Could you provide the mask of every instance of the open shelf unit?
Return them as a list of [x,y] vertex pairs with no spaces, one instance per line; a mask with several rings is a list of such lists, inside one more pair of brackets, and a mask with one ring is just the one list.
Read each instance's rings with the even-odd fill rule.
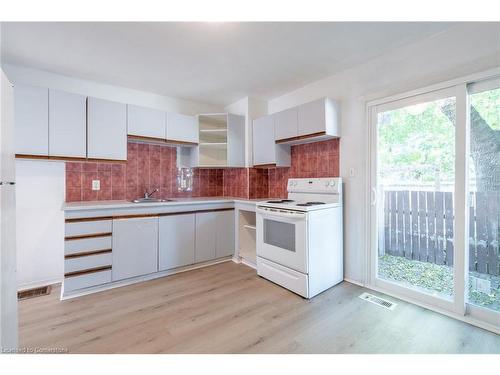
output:
[[227,165],[228,123],[227,118],[227,114],[208,114],[206,115],[199,115],[199,165],[202,167],[221,167]]
[[256,216],[255,212],[249,211],[239,210],[238,224],[239,236],[239,256],[245,260],[255,265],[256,263]]

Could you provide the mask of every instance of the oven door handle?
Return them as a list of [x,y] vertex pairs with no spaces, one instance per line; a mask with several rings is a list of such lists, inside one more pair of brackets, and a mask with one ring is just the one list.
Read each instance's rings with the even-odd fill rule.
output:
[[304,212],[291,213],[280,211],[272,211],[264,209],[258,207],[257,206],[256,211],[262,215],[266,216],[270,216],[278,218],[288,218],[298,220],[304,220],[306,216]]

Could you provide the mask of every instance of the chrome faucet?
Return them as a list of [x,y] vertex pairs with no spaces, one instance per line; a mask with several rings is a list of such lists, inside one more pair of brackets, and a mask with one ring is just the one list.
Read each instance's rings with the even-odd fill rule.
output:
[[154,193],[159,191],[159,189],[157,188],[155,189],[150,193],[146,190],[144,194],[144,199],[150,199],[151,197]]

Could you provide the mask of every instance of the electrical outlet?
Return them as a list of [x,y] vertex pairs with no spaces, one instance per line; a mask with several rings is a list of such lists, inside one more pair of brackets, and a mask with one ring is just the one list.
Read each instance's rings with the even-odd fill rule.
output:
[[92,180],[92,190],[100,190],[100,180]]

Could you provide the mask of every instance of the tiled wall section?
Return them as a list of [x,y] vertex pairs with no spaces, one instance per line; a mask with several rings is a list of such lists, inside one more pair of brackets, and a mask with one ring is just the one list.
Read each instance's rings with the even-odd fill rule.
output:
[[330,140],[292,146],[291,151],[291,168],[282,168],[270,169],[268,178],[269,190],[269,197],[282,198],[286,198],[287,194],[287,182],[288,178],[306,178],[335,177],[339,177],[339,149],[340,143],[338,138]]
[[[119,200],[131,200],[144,195],[145,190],[161,189],[154,195],[159,198],[164,198],[198,196],[223,196],[223,169],[195,169],[193,179],[193,192],[178,192],[177,185],[176,148],[172,147],[128,142],[128,159],[126,163],[66,162],[66,201]],[[100,191],[92,191],[91,187],[93,179],[100,179]]]
[[[253,199],[271,197],[286,197],[286,185],[288,177],[337,177],[339,173],[339,140],[331,140],[321,142],[292,146],[292,164],[290,168],[263,169],[249,168],[203,169],[194,169],[193,192],[179,192],[177,186],[176,149],[172,147],[129,142],[128,147],[128,158],[127,163],[66,162],[66,201],[129,200],[142,196],[145,190],[160,189],[156,196],[162,198],[213,196],[227,196]],[[92,191],[91,186],[94,179],[100,179],[100,191]]]

